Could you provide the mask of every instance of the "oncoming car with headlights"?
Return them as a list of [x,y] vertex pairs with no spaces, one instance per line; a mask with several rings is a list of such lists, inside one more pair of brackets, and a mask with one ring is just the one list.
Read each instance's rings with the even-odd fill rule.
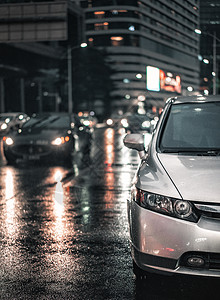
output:
[[219,133],[220,123],[220,96],[192,96],[190,97],[178,97],[169,99],[166,104],[148,145],[145,144],[145,140],[142,134],[129,134],[125,136],[124,143],[128,148],[135,149],[139,152],[141,162],[134,179],[130,199],[128,199],[128,217],[130,232],[131,251],[133,262],[133,270],[137,277],[144,275],[148,272],[158,272],[168,274],[182,274],[220,277],[220,186],[219,182],[220,176],[220,137]]
[[54,162],[58,163],[63,162],[71,162],[73,152],[74,152],[75,141],[74,132],[75,122],[74,115],[63,113],[50,113],[52,114],[33,115],[18,131],[3,137],[3,143],[4,155],[9,165],[24,162]]

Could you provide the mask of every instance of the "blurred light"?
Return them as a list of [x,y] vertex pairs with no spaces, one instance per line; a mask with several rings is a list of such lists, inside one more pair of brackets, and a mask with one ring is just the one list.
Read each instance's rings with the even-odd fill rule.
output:
[[110,40],[119,41],[123,40],[123,37],[119,36],[115,36],[110,38],[112,39]]
[[138,98],[139,101],[144,101],[146,99],[144,95],[139,95]]
[[216,73],[214,72],[212,72],[212,76],[215,77],[216,75]]
[[125,97],[127,100],[131,98],[132,97],[128,94],[126,94]]
[[171,72],[167,72],[167,76],[172,77],[173,77],[173,74]]
[[209,64],[209,60],[207,59],[203,59],[203,61],[205,64]]
[[5,121],[5,123],[9,123],[10,122],[10,118],[6,118]]
[[83,42],[84,43],[81,43],[80,47],[83,48],[87,47],[87,43]]
[[203,57],[200,55],[198,55],[198,60],[201,61],[203,60]]
[[8,137],[7,139],[6,137],[5,143],[10,146],[11,145],[15,142],[11,139],[13,138]]
[[90,125],[90,121],[88,120],[84,120],[83,123],[83,125],[88,126]]
[[24,115],[20,114],[22,115],[19,115],[18,119],[19,117],[19,120],[23,120],[24,119]]
[[195,29],[194,32],[200,35],[202,33],[200,29]]
[[122,123],[123,127],[127,128],[129,125],[127,119],[125,119],[125,118],[121,120],[121,125]]
[[188,85],[187,89],[190,93],[191,92],[193,91],[193,87],[189,86]]
[[135,31],[135,28],[132,24],[128,29],[131,31]]
[[136,78],[139,79],[141,79],[143,77],[142,74],[138,73],[137,75],[136,73]]
[[54,173],[54,178],[56,182],[60,182],[62,179],[62,172],[60,170],[56,170],[55,175]]
[[62,143],[62,138],[58,137],[60,138],[57,138],[50,143],[53,145],[61,145]]
[[102,15],[106,13],[103,11],[97,11],[93,13],[96,15]]
[[122,80],[124,81],[122,82],[126,83],[130,83],[130,80],[126,78]]
[[208,82],[208,78],[204,78],[202,79],[206,82]]
[[7,127],[8,127],[6,123],[3,123],[1,126],[2,131],[3,130],[7,129]]
[[209,91],[208,90],[204,90],[204,95],[209,95]]
[[142,127],[145,128],[149,128],[151,124],[150,121],[145,121],[142,123]]
[[113,120],[111,119],[107,119],[106,123],[108,124],[106,125],[110,125],[109,126],[113,124]]

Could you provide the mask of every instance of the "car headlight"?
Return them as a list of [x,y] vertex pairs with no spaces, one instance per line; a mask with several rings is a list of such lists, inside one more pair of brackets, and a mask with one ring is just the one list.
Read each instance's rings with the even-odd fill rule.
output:
[[151,125],[150,121],[145,121],[143,122],[142,123],[142,127],[145,128],[149,128]]
[[7,129],[8,125],[5,123],[4,122],[1,126],[1,130],[3,130]]
[[3,141],[9,146],[11,146],[14,142],[12,138],[8,137],[3,137]]
[[51,142],[52,145],[54,145],[58,146],[63,144],[69,141],[70,140],[69,136],[64,136],[66,137],[58,137]]
[[121,122],[122,126],[126,128],[129,126],[127,119],[122,119]]
[[172,217],[178,218],[183,220],[187,220],[193,222],[197,222],[199,218],[199,216],[194,206],[188,201],[173,198],[148,192],[138,189],[137,188],[133,194],[133,199],[142,207],[159,213],[168,215]]
[[90,125],[90,121],[88,120],[84,120],[83,123],[84,126],[89,126]]
[[107,119],[106,124],[107,122],[107,125],[111,126],[113,124],[113,120],[111,119]]

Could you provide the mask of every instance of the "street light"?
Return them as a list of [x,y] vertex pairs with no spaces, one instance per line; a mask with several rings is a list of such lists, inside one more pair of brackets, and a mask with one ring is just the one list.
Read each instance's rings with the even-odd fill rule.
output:
[[87,43],[80,43],[82,44],[72,47],[69,44],[68,47],[67,53],[68,61],[68,113],[72,113],[73,109],[72,89],[72,50],[75,49],[79,48],[83,48],[87,47]]
[[[216,88],[217,72],[217,68],[216,51],[216,40],[220,42],[220,38],[219,40],[216,36],[216,32],[214,30],[213,34],[206,32],[202,32],[202,31],[198,29],[194,29],[195,33],[200,34],[204,34],[209,36],[213,38],[213,73],[212,71],[213,79],[213,95],[216,95]],[[208,60],[203,61],[204,63],[208,63]]]

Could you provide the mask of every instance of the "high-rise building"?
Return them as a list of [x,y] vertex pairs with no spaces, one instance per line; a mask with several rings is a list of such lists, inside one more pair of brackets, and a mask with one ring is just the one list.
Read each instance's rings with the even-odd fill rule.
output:
[[201,76],[201,80],[200,84],[201,88],[201,92],[218,94],[219,90],[219,73],[218,71],[220,66],[219,62],[220,54],[220,4],[218,0],[209,0],[211,1],[204,0],[200,0],[200,22],[201,38],[200,42]]
[[90,46],[94,46],[100,48],[104,47],[108,54],[108,57],[115,72],[112,76],[115,84],[115,88],[112,94],[114,98],[114,105],[118,107],[128,106],[139,101],[143,101],[150,106],[162,107],[166,99],[171,96],[181,94],[186,95],[199,91],[199,62],[198,58],[199,50],[199,37],[194,31],[199,25],[199,0],[107,0],[103,1],[99,0],[81,0],[81,5],[84,9],[85,15],[85,26],[87,42]]

